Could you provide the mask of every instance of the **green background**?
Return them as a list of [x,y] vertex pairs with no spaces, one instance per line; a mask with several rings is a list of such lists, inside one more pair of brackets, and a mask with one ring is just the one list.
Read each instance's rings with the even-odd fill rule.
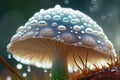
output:
[[[53,7],[57,4],[59,4],[63,7],[68,7],[79,10],[83,12],[92,18],[103,28],[105,33],[112,42],[114,45],[116,50],[119,51],[120,49],[120,0],[0,0],[0,55],[4,57],[7,62],[13,67],[15,67],[17,63],[14,59],[9,59],[7,58],[8,52],[7,54],[6,46],[9,42],[13,34],[15,34],[16,30],[19,26],[24,25],[27,21],[34,13],[39,11],[39,10],[43,8],[43,9],[47,9]],[[6,68],[0,63],[0,72],[4,69]],[[95,5],[94,2],[94,1],[96,1]],[[66,2],[64,1],[68,1],[68,3]]]

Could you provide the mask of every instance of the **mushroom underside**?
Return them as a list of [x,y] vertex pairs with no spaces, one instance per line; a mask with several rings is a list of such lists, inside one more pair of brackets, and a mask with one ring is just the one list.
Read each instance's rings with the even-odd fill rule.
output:
[[[14,58],[19,61],[25,64],[30,64],[35,65],[39,64],[39,67],[46,68],[50,68],[52,67],[53,57],[54,56],[60,56],[61,58],[65,56],[66,56],[68,65],[68,67],[73,68],[76,66],[75,61],[74,63],[73,53],[76,61],[79,65],[79,66],[83,66],[83,64],[80,59],[80,56],[84,63],[86,60],[87,57],[87,61],[87,66],[90,66],[94,64],[97,66],[102,65],[100,64],[105,65],[107,64],[105,63],[110,63],[111,57],[109,57],[113,55],[110,54],[105,52],[101,52],[94,49],[83,46],[78,46],[65,44],[58,41],[53,40],[45,38],[31,38],[24,40],[20,40],[11,44],[8,49],[9,52],[12,53],[13,56],[15,56]],[[88,52],[88,56],[86,57],[87,54]]]

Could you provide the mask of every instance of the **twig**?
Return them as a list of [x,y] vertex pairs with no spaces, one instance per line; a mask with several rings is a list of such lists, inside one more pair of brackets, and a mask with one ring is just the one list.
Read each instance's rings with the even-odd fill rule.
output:
[[20,76],[20,75],[13,70],[10,66],[2,57],[1,55],[0,57],[0,61],[4,66],[8,68],[8,70],[9,70],[15,75],[18,80],[25,80],[21,77]]

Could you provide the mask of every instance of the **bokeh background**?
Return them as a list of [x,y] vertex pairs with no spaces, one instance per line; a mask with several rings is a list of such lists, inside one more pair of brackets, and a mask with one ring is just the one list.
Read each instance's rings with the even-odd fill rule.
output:
[[[83,12],[95,20],[103,29],[105,33],[112,42],[114,45],[117,52],[120,50],[120,0],[0,0],[0,54],[10,65],[11,66],[19,72],[21,76],[25,76],[23,74],[27,75],[24,77],[28,77],[27,70],[26,70],[27,65],[22,65],[24,67],[20,70],[17,70],[16,65],[19,64],[21,65],[20,63],[15,61],[13,58],[9,59],[10,58],[10,54],[8,57],[8,51],[7,53],[6,47],[10,40],[12,36],[12,35],[16,33],[16,29],[20,26],[25,24],[30,17],[36,12],[43,8],[43,9],[47,9],[51,7],[53,7],[57,4],[59,4],[63,7],[68,7],[79,10]],[[34,69],[30,72],[29,73],[29,78],[33,71],[35,75],[38,74],[42,75],[40,76],[43,77],[43,76],[45,77],[43,72],[46,72],[40,68],[41,72],[38,72],[38,68],[32,67]],[[2,73],[8,72],[4,66],[0,63],[0,75],[4,76],[4,74]],[[11,74],[9,73],[8,73],[9,75]]]

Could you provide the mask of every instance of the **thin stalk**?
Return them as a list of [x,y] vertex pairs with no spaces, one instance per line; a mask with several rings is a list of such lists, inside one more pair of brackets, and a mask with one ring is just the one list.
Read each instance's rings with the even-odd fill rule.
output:
[[18,80],[25,80],[21,77],[20,76],[20,75],[13,70],[10,66],[11,65],[7,65],[9,64],[1,57],[3,56],[0,56],[0,62],[9,70],[15,75]]
[[78,65],[78,64],[75,59],[75,56],[73,52],[73,58],[75,63],[79,69],[83,72],[85,71]]

